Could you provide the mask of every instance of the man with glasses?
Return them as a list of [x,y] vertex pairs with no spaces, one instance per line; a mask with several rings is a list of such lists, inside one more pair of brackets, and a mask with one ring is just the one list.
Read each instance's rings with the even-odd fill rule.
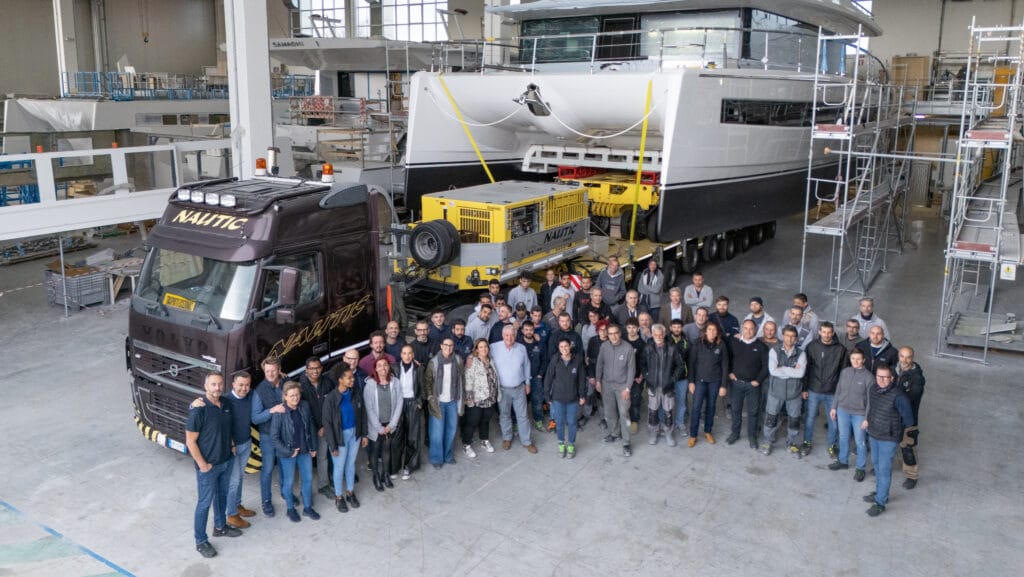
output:
[[429,335],[429,323],[425,320],[421,320],[416,323],[414,330],[415,334],[415,338],[412,344],[414,351],[415,362],[421,366],[426,365],[429,361],[439,350],[439,344],[430,340]]
[[320,493],[326,496],[333,496],[333,491],[329,469],[330,459],[322,423],[322,399],[337,387],[327,379],[323,378],[323,365],[319,358],[314,356],[307,359],[305,365],[305,372],[299,379],[302,400],[306,401],[310,408],[316,431],[317,446],[316,469],[316,478]]
[[876,491],[865,496],[863,500],[873,504],[867,511],[868,516],[876,517],[886,510],[891,482],[893,459],[900,441],[914,424],[911,403],[900,387],[892,387],[894,379],[893,370],[887,365],[876,366],[875,373],[876,382],[869,392],[869,400],[866,420],[861,425],[868,433],[870,452],[876,478]]
[[621,328],[612,324],[608,329],[609,340],[601,344],[595,370],[595,389],[602,394],[605,416],[610,433],[603,439],[609,443],[621,439],[623,454],[627,457],[632,455],[630,440],[630,388],[636,373],[636,355],[634,347],[622,339]]

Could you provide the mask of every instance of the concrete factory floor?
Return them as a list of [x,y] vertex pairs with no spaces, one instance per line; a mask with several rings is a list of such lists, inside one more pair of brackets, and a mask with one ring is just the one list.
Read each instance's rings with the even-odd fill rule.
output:
[[[321,520],[290,524],[279,501],[277,518],[256,517],[242,538],[212,540],[220,555],[205,561],[195,550],[191,529],[196,490],[192,459],[147,441],[136,429],[124,359],[128,299],[64,316],[62,308],[47,305],[43,287],[12,290],[42,281],[44,260],[0,268],[0,346],[5,352],[8,389],[0,414],[0,575],[77,577],[86,575],[193,576],[220,575],[488,576],[705,575],[864,576],[1019,575],[1024,564],[1024,463],[1021,458],[1024,357],[993,353],[988,366],[933,356],[942,273],[945,226],[933,211],[917,208],[908,227],[913,241],[870,290],[898,345],[915,346],[928,381],[921,411],[920,484],[906,491],[897,465],[889,508],[880,518],[868,518],[862,496],[873,491],[873,477],[855,484],[851,471],[830,472],[823,441],[802,461],[778,449],[769,458],[749,449],[745,440],[728,447],[724,442],[730,421],[719,414],[716,445],[648,446],[644,427],[634,442],[634,457],[624,458],[617,444],[605,444],[594,420],[578,438],[578,459],[558,459],[552,434],[534,434],[541,453],[530,456],[521,446],[468,460],[457,450],[458,464],[436,471],[429,467],[384,493],[373,491],[361,457],[360,509],[343,515],[317,496]],[[748,297],[759,295],[777,319],[798,287],[802,218],[781,221],[778,238],[728,261],[704,267],[708,285],[733,298],[734,312],[745,312]],[[829,241],[811,237],[807,291],[821,318],[833,319],[832,297],[825,291]],[[1000,303],[1024,303],[1019,283],[1000,283]],[[246,475],[243,503],[258,510],[258,478]],[[133,236],[99,242],[120,252],[140,242]],[[856,299],[849,295],[840,302],[841,319],[856,311]]]

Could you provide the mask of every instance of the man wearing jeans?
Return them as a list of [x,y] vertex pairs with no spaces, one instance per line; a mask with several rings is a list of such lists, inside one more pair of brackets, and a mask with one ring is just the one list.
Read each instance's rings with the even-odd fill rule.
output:
[[827,321],[820,323],[818,330],[819,338],[810,343],[806,349],[807,363],[807,388],[801,396],[807,401],[803,442],[801,453],[804,457],[811,451],[814,427],[820,406],[824,406],[827,420],[828,440],[827,451],[830,458],[836,458],[838,438],[835,419],[828,415],[841,371],[846,361],[846,350],[836,339],[833,324]]
[[621,328],[617,325],[611,325],[608,330],[609,340],[601,344],[595,369],[595,389],[602,394],[602,400],[609,433],[605,438],[605,442],[614,442],[621,438],[624,456],[632,456],[630,441],[630,388],[634,379],[636,363],[634,347],[622,339]]
[[[440,351],[426,363],[424,373],[424,383],[430,415],[429,424],[429,459],[434,469],[439,469],[445,464],[455,464],[453,450],[458,418],[462,411],[462,392],[464,385],[464,360],[454,353],[454,341],[450,336],[441,340]],[[526,416],[525,407],[521,414]]]
[[511,409],[515,411],[520,439],[527,451],[533,455],[538,451],[532,442],[526,397],[530,392],[530,363],[526,348],[521,344],[516,342],[516,328],[512,325],[507,325],[502,329],[501,340],[490,345],[492,361],[501,387],[499,402],[502,437],[502,446],[504,450],[510,450],[513,434]]
[[256,513],[241,505],[243,474],[251,453],[251,375],[245,371],[239,371],[232,376],[232,391],[224,397],[232,411],[232,438],[234,446],[234,455],[231,464],[226,506],[227,524],[237,528],[247,528],[251,524],[242,517],[252,517]]
[[[275,448],[271,438],[271,414],[284,413],[284,408],[281,387],[282,383],[279,358],[269,356],[261,365],[265,378],[257,387],[252,402],[252,424],[257,425],[260,439],[261,463],[260,478],[262,509],[265,516],[273,517],[275,513],[271,500],[272,486],[272,473],[276,463]],[[282,490],[282,496],[286,503],[291,503],[292,496],[285,497]],[[283,472],[279,469],[280,483],[283,489]]]
[[876,491],[865,496],[864,500],[873,504],[867,511],[868,516],[876,517],[886,510],[891,482],[893,460],[900,441],[904,437],[906,430],[914,426],[911,403],[900,387],[894,386],[894,371],[887,365],[879,365],[875,371],[876,383],[870,388],[867,417],[861,426],[868,432],[872,463],[875,469],[876,483]]
[[225,511],[232,458],[232,408],[222,396],[224,381],[221,372],[211,372],[205,377],[204,386],[206,397],[204,406],[190,408],[186,428],[186,446],[196,465],[198,496],[194,517],[194,534],[197,550],[204,558],[214,557],[217,553],[208,540],[206,528],[211,502],[214,509],[214,536],[236,537],[242,534],[241,530],[227,525]]
[[680,378],[675,382],[674,386],[676,409],[674,413],[674,427],[682,437],[688,437],[686,422],[690,404],[688,386],[688,367],[687,363],[690,343],[683,332],[684,320],[675,318],[670,321],[669,329],[670,333],[668,340],[677,349],[683,361],[683,368]]
[[869,390],[875,379],[871,372],[864,368],[864,353],[859,350],[854,350],[848,355],[851,366],[842,370],[837,386],[829,415],[837,421],[839,432],[839,446],[838,459],[829,465],[830,470],[844,470],[849,468],[850,437],[852,432],[857,449],[857,457],[854,478],[855,482],[862,482],[865,478],[866,456],[866,433],[861,426],[866,414]]

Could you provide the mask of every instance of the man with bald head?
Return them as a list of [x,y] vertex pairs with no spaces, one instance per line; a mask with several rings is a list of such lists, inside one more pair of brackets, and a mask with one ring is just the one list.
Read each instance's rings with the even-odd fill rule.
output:
[[921,368],[914,360],[914,350],[910,347],[903,347],[899,350],[896,368],[896,384],[909,399],[914,420],[914,426],[908,428],[900,443],[902,462],[902,468],[906,479],[903,484],[904,489],[915,489],[918,479],[918,466],[916,452],[919,429],[919,409],[925,386],[926,381]]
[[898,358],[898,352],[891,344],[885,336],[884,328],[877,325],[870,328],[867,339],[857,344],[855,348],[865,354],[865,368],[874,373],[877,367],[884,365],[891,367],[897,366]]

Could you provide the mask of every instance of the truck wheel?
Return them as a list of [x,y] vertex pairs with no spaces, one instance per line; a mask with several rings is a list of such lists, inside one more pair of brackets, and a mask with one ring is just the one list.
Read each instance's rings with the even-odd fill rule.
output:
[[606,236],[610,236],[611,219],[612,218],[592,215],[590,219],[590,227],[591,233]]
[[765,235],[766,239],[774,239],[776,235],[777,229],[777,221],[771,221],[773,222],[765,223],[763,226],[765,230]]
[[[626,207],[620,214],[620,218],[619,222],[620,228],[620,239],[624,240],[628,240],[630,235],[630,226],[632,222],[632,207]],[[642,240],[646,238],[646,220],[642,211],[637,215],[636,224],[636,230],[634,236],[634,240]]]
[[665,261],[662,271],[664,276],[664,283],[662,288],[662,292],[668,292],[672,287],[676,286],[677,278],[676,267],[676,263],[672,261]]
[[763,243],[765,239],[765,230],[764,226],[760,225],[749,227],[748,231],[748,235],[753,245],[759,245]]
[[662,242],[662,238],[658,230],[658,215],[656,207],[652,207],[652,211],[647,215],[646,222],[646,228],[647,238],[654,242],[658,243]]
[[700,252],[696,242],[689,242],[686,246],[686,253],[680,262],[680,268],[683,273],[689,274],[695,271],[700,261]]
[[419,224],[413,231],[410,237],[410,253],[416,263],[425,268],[436,268],[450,261],[457,249],[453,245],[458,242],[452,240],[458,236],[450,222],[442,220],[436,220]]
[[719,257],[723,260],[731,260],[735,257],[736,251],[736,238],[731,234],[727,234],[721,244],[719,251]]
[[708,236],[703,239],[702,256],[703,261],[710,262],[718,259],[719,255],[719,239],[715,236]]
[[735,235],[737,246],[737,250],[740,252],[745,252],[750,249],[751,244],[750,237],[746,229],[741,229],[735,233]]

